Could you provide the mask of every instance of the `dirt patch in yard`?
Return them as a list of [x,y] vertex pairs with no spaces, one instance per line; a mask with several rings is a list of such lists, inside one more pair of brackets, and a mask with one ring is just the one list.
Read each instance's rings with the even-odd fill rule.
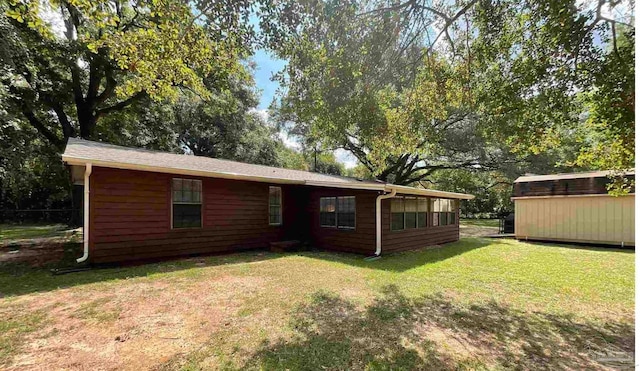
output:
[[137,283],[124,286],[113,286],[107,289],[66,289],[17,299],[16,303],[31,311],[45,311],[49,322],[47,327],[29,334],[25,342],[27,344],[8,366],[8,370],[39,369],[45,364],[52,369],[133,370],[148,369],[165,362],[179,354],[189,353],[207,341],[211,333],[228,326],[242,300],[242,295],[262,285],[261,280],[248,277],[221,276],[214,279],[200,280],[189,280],[153,281],[142,279]]
[[460,238],[469,237],[485,237],[491,235],[495,235],[499,233],[499,227],[484,226],[472,225],[461,223],[460,226]]
[[0,240],[0,264],[4,264],[9,263],[13,264],[17,263],[26,264],[33,267],[41,267],[59,263],[64,260],[66,254],[73,254],[81,251],[82,233],[81,228],[75,229],[63,229],[55,231],[55,235],[43,237],[24,238]]

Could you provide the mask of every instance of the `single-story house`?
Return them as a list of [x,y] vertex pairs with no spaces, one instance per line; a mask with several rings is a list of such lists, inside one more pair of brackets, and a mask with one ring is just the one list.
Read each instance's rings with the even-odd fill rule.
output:
[[[531,175],[519,177],[514,184],[512,198],[515,204],[515,235],[517,239],[585,243],[615,245],[624,247],[635,246],[635,189],[625,196],[613,196],[608,193],[607,185],[611,181],[608,177],[610,171],[589,172],[546,175]],[[635,179],[635,172],[628,172],[624,175],[631,180]]]
[[160,152],[70,138],[61,159],[70,167],[74,184],[82,184],[84,189],[84,255],[77,260],[101,263],[186,255],[236,251],[244,249],[267,247],[270,243],[289,240],[307,241],[318,248],[374,255],[451,242],[459,239],[458,213],[460,200],[471,199],[471,195],[401,186],[379,182],[195,156]]

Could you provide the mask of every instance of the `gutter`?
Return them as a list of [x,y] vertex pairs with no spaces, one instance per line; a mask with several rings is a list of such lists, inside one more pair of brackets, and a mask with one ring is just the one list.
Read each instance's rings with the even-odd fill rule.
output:
[[376,199],[376,246],[375,257],[379,257],[381,253],[382,243],[382,219],[381,200],[395,197],[397,192],[395,187],[391,189],[391,193],[379,195]]
[[84,249],[83,256],[75,260],[79,263],[85,262],[89,256],[89,208],[89,194],[90,186],[89,181],[92,170],[92,163],[85,163],[84,184],[84,191],[83,214],[84,223],[83,228],[83,241]]

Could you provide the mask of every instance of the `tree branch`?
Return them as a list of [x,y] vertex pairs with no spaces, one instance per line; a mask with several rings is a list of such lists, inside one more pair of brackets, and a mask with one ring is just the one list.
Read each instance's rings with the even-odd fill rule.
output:
[[119,111],[139,100],[143,98],[147,95],[145,91],[141,91],[128,98],[113,105],[100,109],[96,110],[96,119],[104,115],[115,111]]
[[23,114],[27,119],[32,126],[51,143],[55,146],[60,150],[62,150],[64,146],[64,141],[60,140],[55,133],[54,133],[41,122],[35,115],[31,109],[30,109],[23,103],[21,106],[21,110]]

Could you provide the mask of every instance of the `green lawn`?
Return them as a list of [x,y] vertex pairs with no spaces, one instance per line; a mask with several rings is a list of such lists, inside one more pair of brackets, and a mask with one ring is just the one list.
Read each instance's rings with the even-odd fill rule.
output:
[[634,349],[634,251],[625,250],[586,248],[470,238],[438,248],[391,255],[375,261],[364,261],[361,256],[323,252],[283,253],[251,252],[53,276],[45,271],[13,266],[0,267],[0,337],[0,366],[15,366],[27,361],[53,368],[96,367],[106,364],[117,368],[198,369],[413,369],[592,368],[611,366],[600,355],[615,354],[623,357]]
[[65,231],[69,229],[67,226],[60,224],[38,225],[24,225],[0,224],[0,242],[10,240],[14,240],[35,238],[46,237],[61,236],[65,234]]
[[461,225],[464,225],[480,227],[493,227],[498,228],[499,226],[499,219],[461,219],[460,221]]

